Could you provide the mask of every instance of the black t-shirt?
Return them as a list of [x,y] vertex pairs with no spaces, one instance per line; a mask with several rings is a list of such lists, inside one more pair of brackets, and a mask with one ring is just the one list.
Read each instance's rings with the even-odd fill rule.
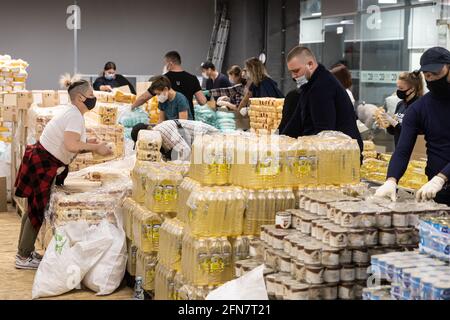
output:
[[117,73],[115,79],[109,80],[108,80],[103,76],[96,79],[93,85],[94,90],[98,91],[100,90],[100,86],[107,85],[111,86],[112,88],[116,88],[127,85],[130,89],[131,93],[136,94],[136,92],[134,86],[123,76]]
[[202,90],[199,82],[197,77],[185,71],[177,72],[170,71],[165,74],[171,82],[172,88],[176,91],[182,93],[188,100],[191,111],[192,116],[195,117],[194,109],[193,104],[193,97],[197,92]]
[[206,82],[206,90],[216,89],[223,88],[227,88],[232,86],[232,85],[227,76],[221,73],[220,72],[218,76],[213,82],[213,80],[209,78]]

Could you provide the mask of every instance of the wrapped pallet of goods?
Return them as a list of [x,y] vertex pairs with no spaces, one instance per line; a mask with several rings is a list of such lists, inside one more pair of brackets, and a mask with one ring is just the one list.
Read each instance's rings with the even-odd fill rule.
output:
[[250,101],[249,118],[250,116],[250,126],[254,132],[258,132],[271,133],[276,131],[281,121],[284,102],[284,99],[268,98],[251,98]]
[[8,55],[0,55],[0,92],[14,92],[26,90],[26,81],[28,74],[26,70],[29,65],[27,62],[21,59],[13,59]]

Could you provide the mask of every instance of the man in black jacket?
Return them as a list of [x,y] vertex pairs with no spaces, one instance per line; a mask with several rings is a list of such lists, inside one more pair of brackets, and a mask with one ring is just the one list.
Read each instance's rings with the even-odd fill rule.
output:
[[282,119],[282,122],[286,124],[280,134],[282,134],[296,138],[302,136],[314,135],[326,130],[340,131],[352,138],[357,140],[361,150],[363,149],[363,143],[356,122],[357,118],[351,101],[346,91],[334,76],[322,65],[318,63],[313,53],[306,47],[297,46],[290,51],[287,58],[287,66],[293,77],[298,82],[308,82],[301,87],[297,108],[289,119]]

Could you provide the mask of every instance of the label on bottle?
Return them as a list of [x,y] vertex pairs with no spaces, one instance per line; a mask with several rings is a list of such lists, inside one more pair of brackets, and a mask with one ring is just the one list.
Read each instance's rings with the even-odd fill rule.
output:
[[152,233],[152,237],[151,238],[155,244],[156,243],[159,242],[160,234],[160,229],[161,225],[157,224],[153,225]]
[[219,256],[214,256],[211,258],[210,265],[210,273],[219,273],[223,271],[225,265],[222,258]]
[[153,199],[158,202],[162,201],[164,196],[164,190],[162,186],[156,186],[153,193]]

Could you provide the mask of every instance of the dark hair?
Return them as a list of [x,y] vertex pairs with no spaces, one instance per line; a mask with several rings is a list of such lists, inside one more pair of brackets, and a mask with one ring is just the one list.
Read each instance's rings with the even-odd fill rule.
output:
[[114,62],[110,61],[106,63],[104,67],[104,71],[111,70],[109,69],[117,70],[116,64]]
[[210,61],[205,61],[207,62],[203,62],[201,65],[201,68],[204,69],[209,69],[216,70],[216,68],[214,64]]
[[160,76],[155,76],[149,79],[149,80],[151,83],[149,90],[151,94],[155,95],[154,92],[156,90],[161,90],[161,91],[167,88],[170,90],[172,88],[170,80],[165,76],[163,75],[158,75]]
[[240,66],[236,65],[234,65],[230,67],[227,72],[228,75],[232,75],[236,77],[239,77],[239,83],[243,84],[244,86],[246,83],[246,79],[243,78],[242,75],[243,70],[242,70]]
[[342,64],[338,64],[331,69],[331,72],[337,79],[342,85],[345,89],[349,89],[352,85],[352,81],[351,74],[346,66]]
[[137,141],[139,131],[144,130],[148,130],[149,126],[148,124],[140,123],[133,126],[131,133],[131,137],[135,144]]
[[180,54],[176,51],[170,51],[165,54],[164,58],[173,63],[177,65],[181,65],[181,58]]
[[296,46],[289,52],[287,56],[287,60],[288,62],[298,55],[305,55],[305,56],[313,58],[314,61],[317,61],[315,56],[314,54],[309,48],[301,46]]

